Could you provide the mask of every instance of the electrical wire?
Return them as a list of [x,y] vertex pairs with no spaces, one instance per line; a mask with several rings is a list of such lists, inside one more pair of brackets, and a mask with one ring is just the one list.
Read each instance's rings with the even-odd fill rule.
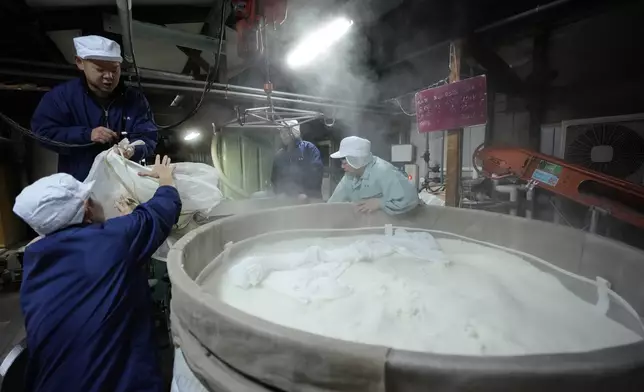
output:
[[[180,120],[174,123],[167,125],[160,125],[155,122],[149,106],[148,109],[149,118],[154,122],[159,132],[160,131],[167,130],[175,128],[181,125],[190,119],[200,110],[203,103],[208,92],[210,92],[218,76],[221,62],[221,56],[223,49],[223,43],[225,28],[225,14],[227,1],[222,1],[220,24],[220,29],[218,49],[216,55],[215,65],[210,65],[207,74],[204,88],[198,102],[190,112]],[[141,83],[141,79],[136,61],[136,59],[132,37],[132,34],[128,34],[129,45],[132,51],[132,65],[134,69],[137,80],[137,84],[140,91],[144,92]],[[131,26],[131,12],[129,16]]]
[[73,144],[60,142],[49,139],[42,136],[38,135],[31,130],[23,127],[13,120],[4,114],[0,112],[0,119],[4,122],[11,128],[17,131],[26,136],[36,140],[42,143],[57,147],[66,148],[85,148],[90,147],[96,145],[95,143],[77,144]]
[[449,80],[449,76],[436,82],[428,86],[423,87],[422,89],[416,90],[388,100],[386,101],[395,102],[398,106],[402,113],[410,117],[416,116],[416,113],[408,113],[403,107],[400,101],[400,98],[408,95],[417,93],[417,92],[437,87],[447,84]]
[[396,98],[392,100],[397,103],[399,107],[403,114],[404,114],[411,117],[416,116],[416,113],[410,113],[406,112],[399,100],[400,99]]

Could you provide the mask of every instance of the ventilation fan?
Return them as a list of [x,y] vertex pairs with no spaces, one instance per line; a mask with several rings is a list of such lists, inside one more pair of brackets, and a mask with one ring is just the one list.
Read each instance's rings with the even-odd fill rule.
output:
[[569,162],[614,177],[641,184],[644,173],[644,118],[640,115],[623,116],[592,119],[576,120],[562,123],[562,141],[563,153],[560,157]]

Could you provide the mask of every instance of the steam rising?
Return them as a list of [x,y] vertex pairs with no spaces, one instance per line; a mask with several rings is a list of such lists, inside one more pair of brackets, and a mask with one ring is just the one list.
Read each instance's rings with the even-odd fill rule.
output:
[[[328,19],[323,18],[319,15],[328,15],[328,9],[316,10],[309,3],[301,8],[289,9],[288,27],[279,33],[283,46],[293,54],[296,50],[293,45],[304,40],[308,42],[308,50],[320,52],[307,66],[288,70],[284,72],[295,92],[353,102],[358,105],[372,104],[379,101],[378,77],[375,71],[368,63],[370,57],[371,47],[359,24],[349,29],[348,23],[353,16],[349,14],[344,18],[336,16]],[[338,120],[332,131],[343,133],[337,136],[359,135],[365,137],[376,143],[388,129],[386,122],[378,118],[378,114],[337,109],[324,109],[327,118]],[[331,45],[326,44],[326,48],[309,47],[316,44],[304,38],[311,36],[312,32],[326,26],[338,25],[336,31],[340,31],[341,20],[348,32]],[[291,58],[284,54],[281,59],[291,66]],[[327,33],[327,44],[332,39]]]

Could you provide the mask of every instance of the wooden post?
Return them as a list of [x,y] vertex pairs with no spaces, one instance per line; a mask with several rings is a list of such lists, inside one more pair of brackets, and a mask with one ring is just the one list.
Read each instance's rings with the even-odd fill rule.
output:
[[[445,180],[446,184],[445,193],[445,202],[447,206],[456,207],[460,206],[460,200],[463,152],[462,142],[463,136],[463,128],[447,130],[446,147],[446,175]],[[450,59],[449,64],[450,68],[449,83],[459,82],[460,78],[461,48],[461,41],[455,41],[450,44]]]

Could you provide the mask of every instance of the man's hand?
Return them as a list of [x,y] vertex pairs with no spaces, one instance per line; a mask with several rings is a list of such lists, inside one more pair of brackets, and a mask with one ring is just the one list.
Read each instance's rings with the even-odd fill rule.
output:
[[135,200],[131,198],[123,196],[122,196],[116,201],[115,206],[116,208],[119,212],[121,216],[124,216],[129,214],[133,211],[137,204]]
[[118,135],[113,131],[107,128],[101,126],[93,129],[91,133],[91,141],[96,143],[105,144],[112,142],[116,142],[118,139]]
[[357,209],[359,212],[366,213],[370,213],[376,211],[381,208],[380,207],[380,199],[376,198],[370,198],[372,199],[367,199],[357,203]]
[[131,159],[135,152],[134,147],[129,146],[126,148],[122,148],[115,144],[114,149],[116,153],[120,154],[127,159]]
[[162,160],[159,154],[155,159],[155,164],[150,172],[140,172],[138,176],[155,178],[159,179],[159,186],[174,186],[173,173],[174,167],[170,165],[171,161],[169,157],[165,155]]

